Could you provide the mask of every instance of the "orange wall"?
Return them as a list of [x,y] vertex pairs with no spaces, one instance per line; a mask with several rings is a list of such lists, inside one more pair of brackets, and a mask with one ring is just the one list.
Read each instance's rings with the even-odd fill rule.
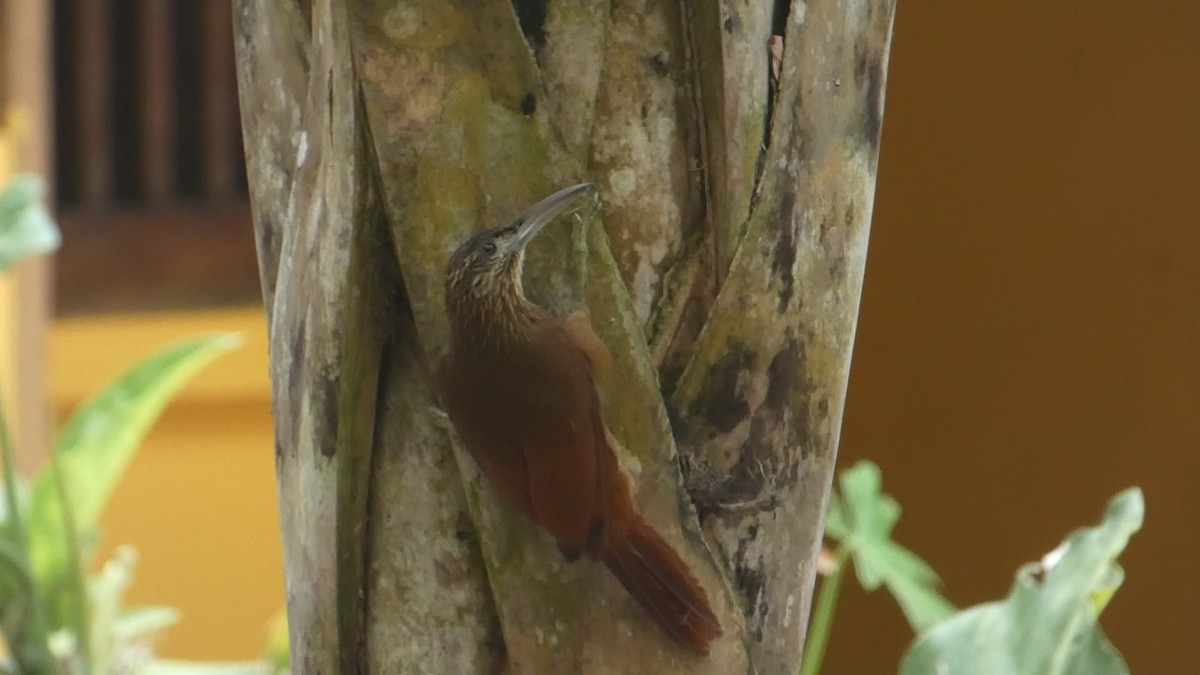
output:
[[[1144,487],[1148,519],[1123,560],[1128,576],[1102,621],[1136,673],[1200,673],[1200,641],[1195,639],[1200,588],[1200,230],[1200,4],[1191,2],[982,2],[899,0],[888,90],[875,220],[839,464],[870,457],[882,466],[885,486],[905,508],[896,534],[942,572],[950,599],[965,605],[1006,594],[1017,566],[1053,548],[1069,530],[1097,520],[1109,496],[1128,485]],[[855,591],[844,595],[830,649],[828,673],[892,673],[910,634],[890,598]]]
[[129,600],[130,604],[165,604],[179,608],[184,617],[160,645],[167,656],[201,659],[247,659],[262,656],[268,621],[285,606],[274,471],[273,432],[267,371],[265,320],[259,308],[244,310],[67,319],[56,322],[51,339],[51,387],[61,420],[64,412],[151,351],[179,338],[217,330],[239,331],[246,341],[242,348],[218,361],[178,397],[149,436],[104,516],[100,560],[106,559],[117,544],[130,544],[141,553]]

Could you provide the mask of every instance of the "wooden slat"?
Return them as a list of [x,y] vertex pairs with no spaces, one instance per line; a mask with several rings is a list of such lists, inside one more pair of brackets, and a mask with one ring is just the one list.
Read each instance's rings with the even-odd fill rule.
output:
[[176,88],[172,67],[174,60],[173,0],[143,0],[140,15],[140,71],[141,80],[139,89],[141,116],[142,159],[139,180],[142,195],[151,203],[161,203],[171,197],[176,187],[177,147],[175,140]]
[[206,0],[202,5],[202,30],[204,106],[203,131],[205,139],[203,184],[204,194],[208,199],[223,200],[232,197],[236,191],[238,174],[236,163],[242,160],[237,154],[239,127],[236,104],[235,68],[233,58],[231,7],[230,0]]
[[112,93],[110,25],[109,0],[77,0],[77,22],[74,28],[74,38],[78,46],[74,85],[78,98],[77,113],[79,177],[81,203],[95,205],[106,203],[112,199],[115,185],[111,123],[112,117],[110,97]]
[[[58,217],[65,237],[56,272],[59,313],[172,308],[259,301],[259,289],[249,208],[241,188],[240,124],[237,111],[230,0],[183,3],[173,0],[143,0],[125,5],[104,0],[76,0],[58,26],[60,39],[72,41],[71,63],[59,66],[72,112],[62,147],[70,149],[64,169],[78,179],[79,189]],[[137,162],[119,163],[113,159],[127,141],[138,154]],[[117,104],[127,100],[134,104],[126,109]],[[129,66],[129,73],[113,70]]]
[[211,207],[162,207],[150,209],[124,209],[102,212],[75,210],[58,216],[64,231],[64,242],[57,259],[58,313],[156,309],[259,302],[260,292],[249,205],[243,202]]

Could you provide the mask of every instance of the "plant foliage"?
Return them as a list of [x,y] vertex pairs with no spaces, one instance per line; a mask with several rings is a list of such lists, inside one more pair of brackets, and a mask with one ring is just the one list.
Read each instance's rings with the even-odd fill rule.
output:
[[891,496],[881,492],[881,472],[876,464],[864,461],[841,473],[841,490],[831,494],[826,525],[826,535],[847,551],[853,562],[859,582],[865,590],[874,591],[882,585],[886,587],[899,604],[914,631],[919,632],[952,615],[956,609],[936,589],[940,582],[937,575],[929,565],[909,550],[892,540],[891,535],[901,513],[901,507]]
[[1027,564],[1020,569],[1008,598],[968,608],[919,637],[907,654],[900,669],[903,675],[968,672],[983,675],[1036,672],[1040,675],[1124,675],[1130,671],[1119,653],[1103,634],[1098,621],[1100,611],[1123,580],[1123,573],[1115,561],[1134,533],[1142,527],[1144,512],[1143,495],[1138,488],[1130,488],[1117,495],[1111,502],[1100,526],[1080,529],[1040,562]]
[[[198,371],[240,343],[236,335],[215,334],[189,339],[166,348],[136,366],[83,405],[73,415],[53,448],[50,465],[27,487],[16,477],[14,451],[0,400],[0,455],[3,459],[4,479],[0,512],[0,626],[6,651],[0,651],[0,672],[26,675],[135,673],[139,675],[228,675],[275,672],[269,664],[208,664],[165,661],[155,658],[152,639],[179,619],[176,610],[164,607],[127,608],[124,604],[125,591],[132,582],[136,554],[125,546],[95,574],[85,575],[98,540],[98,519],[141,443],[167,404]],[[0,273],[21,258],[53,251],[59,243],[59,233],[42,202],[45,187],[39,179],[21,175],[0,196]]]

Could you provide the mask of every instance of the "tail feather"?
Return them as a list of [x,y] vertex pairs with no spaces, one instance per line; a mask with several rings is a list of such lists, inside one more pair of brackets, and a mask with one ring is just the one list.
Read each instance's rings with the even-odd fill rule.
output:
[[613,543],[600,557],[616,578],[671,638],[680,644],[700,654],[707,655],[710,643],[723,633],[720,625],[709,604],[705,593],[684,562],[653,528],[639,517],[629,530],[627,536]]

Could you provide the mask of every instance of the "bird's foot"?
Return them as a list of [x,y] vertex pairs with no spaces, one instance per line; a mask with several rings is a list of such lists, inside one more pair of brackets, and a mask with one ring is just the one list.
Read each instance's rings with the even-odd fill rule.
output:
[[428,410],[435,425],[445,431],[450,431],[453,427],[450,419],[446,411],[436,404],[429,404]]

